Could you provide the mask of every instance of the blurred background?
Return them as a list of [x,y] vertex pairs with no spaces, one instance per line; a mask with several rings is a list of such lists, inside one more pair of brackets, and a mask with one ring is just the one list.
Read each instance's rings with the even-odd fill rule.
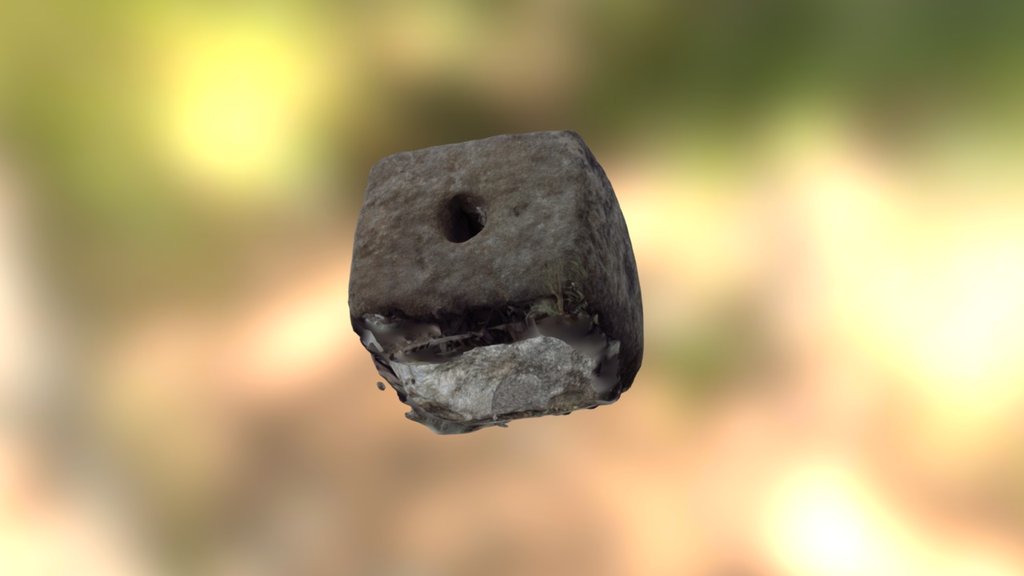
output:
[[[1024,4],[995,1],[780,0],[421,2],[6,0],[0,4],[0,574],[338,574],[399,576],[548,574],[760,576],[901,575],[1024,575],[1024,74]],[[378,377],[348,322],[347,283],[355,221],[371,163],[392,152],[504,133],[573,128],[588,141],[617,191],[636,251],[647,319],[645,363],[632,389],[614,406],[443,438],[404,418],[405,406],[373,385]]]

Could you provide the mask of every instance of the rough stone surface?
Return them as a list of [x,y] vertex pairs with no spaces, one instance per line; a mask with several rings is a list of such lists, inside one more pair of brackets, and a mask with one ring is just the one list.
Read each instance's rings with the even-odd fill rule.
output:
[[408,363],[394,362],[390,365],[404,383],[409,403],[421,406],[435,405],[435,410],[444,407],[446,420],[468,426],[487,424],[495,420],[505,421],[523,414],[548,412],[569,412],[578,408],[593,406],[601,401],[591,379],[598,361],[582,353],[564,341],[553,337],[539,336],[517,342],[475,348],[445,363]]
[[[413,417],[429,408],[443,419],[445,409],[477,421],[496,416],[507,407],[497,401],[485,410],[465,385],[445,400],[446,408],[422,395],[391,367],[397,353],[407,351],[411,344],[434,346],[440,339],[448,343],[475,330],[486,336],[455,355],[431,358],[434,376],[472,365],[485,389],[504,377],[493,377],[524,347],[534,350],[539,343],[522,344],[522,333],[531,322],[545,318],[595,318],[594,325],[578,324],[616,348],[614,385],[589,401],[591,406],[612,401],[630,386],[641,363],[643,345],[641,297],[634,258],[625,222],[605,173],[580,137],[572,132],[542,132],[501,136],[395,154],[380,160],[371,171],[356,233],[350,283],[349,306],[355,330],[365,337],[367,319],[373,315],[418,323],[423,334],[377,331],[376,350],[364,340],[382,373],[413,408]],[[538,372],[532,384],[521,378],[497,395],[523,407],[524,416],[573,410],[551,402],[566,385],[556,369],[546,377]],[[511,336],[505,337],[483,330],[501,321]],[[516,342],[510,350],[488,351],[485,347]],[[583,365],[569,360],[565,366],[566,374]],[[474,405],[467,413],[451,407]],[[508,312],[514,308],[525,310],[522,317]],[[518,321],[519,329],[507,328]]]

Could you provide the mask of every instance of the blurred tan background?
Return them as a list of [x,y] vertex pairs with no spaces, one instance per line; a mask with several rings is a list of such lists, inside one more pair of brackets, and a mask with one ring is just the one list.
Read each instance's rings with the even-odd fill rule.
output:
[[[624,1],[231,2],[5,0],[0,15],[0,574],[339,574],[397,576],[542,574],[762,576],[872,575],[995,576],[1024,574],[1024,79],[1024,5],[994,1]],[[589,142],[618,193],[636,251],[646,311],[646,359],[633,388],[614,406],[455,437],[440,437],[407,420],[393,392],[378,392],[371,361],[350,329],[346,301],[352,237],[368,169],[377,158],[396,151],[493,135],[544,129],[575,129]]]

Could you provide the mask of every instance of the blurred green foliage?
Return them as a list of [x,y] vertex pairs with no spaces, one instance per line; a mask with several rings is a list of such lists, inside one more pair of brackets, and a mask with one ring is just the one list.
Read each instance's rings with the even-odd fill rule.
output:
[[[87,276],[107,262],[118,261],[159,283],[184,278],[192,267],[204,279],[220,258],[234,258],[232,237],[242,246],[270,222],[288,221],[290,210],[277,204],[261,211],[235,206],[227,214],[196,206],[182,188],[197,186],[167,170],[148,130],[151,37],[167,12],[187,5],[191,10],[242,14],[268,8],[302,21],[325,41],[324,61],[356,95],[319,119],[311,162],[320,189],[313,201],[324,213],[347,219],[358,204],[364,176],[374,159],[392,151],[500,133],[552,128],[576,128],[599,148],[613,148],[624,135],[654,130],[679,143],[746,142],[755,138],[760,123],[781,108],[822,102],[842,108],[894,143],[934,137],[934,130],[981,124],[1013,131],[1021,122],[1024,5],[1015,2],[946,0],[889,2],[848,0],[589,2],[330,2],[192,3],[161,0],[78,3],[61,0],[6,0],[0,10],[0,129],[7,151],[29,168],[58,252]],[[447,27],[407,50],[429,52],[444,42],[454,46],[419,76],[393,66],[388,46],[439,23]],[[564,83],[531,73],[544,66],[548,56],[569,62],[554,71],[574,76]],[[523,94],[500,97],[501,89],[486,88],[500,78]],[[397,30],[396,16],[414,9],[418,19]],[[528,51],[535,41],[565,54]],[[531,59],[512,71],[501,68],[516,59]],[[229,241],[208,243],[212,235]]]

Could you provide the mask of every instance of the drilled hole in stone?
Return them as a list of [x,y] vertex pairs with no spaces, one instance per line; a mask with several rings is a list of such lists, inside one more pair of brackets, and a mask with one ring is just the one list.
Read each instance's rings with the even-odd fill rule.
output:
[[442,228],[447,239],[452,242],[459,243],[465,242],[478,234],[483,228],[486,222],[486,216],[482,200],[469,194],[458,194],[449,199],[443,211],[441,220]]

